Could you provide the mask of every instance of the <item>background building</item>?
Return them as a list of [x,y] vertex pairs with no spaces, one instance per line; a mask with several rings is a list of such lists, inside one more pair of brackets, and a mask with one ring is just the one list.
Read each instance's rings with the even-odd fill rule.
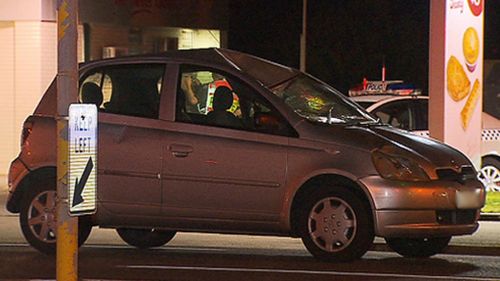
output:
[[[228,6],[226,0],[100,0],[98,1],[79,1],[78,53],[79,61],[85,61],[117,56],[159,52],[168,50],[227,46]],[[19,142],[23,121],[32,112],[46,89],[57,73],[57,27],[56,18],[57,0],[0,0],[0,95],[1,99],[0,124],[2,131],[0,135],[0,175],[6,174],[10,163],[16,156],[19,151]]]
[[56,73],[57,43],[55,1],[19,0],[2,0],[0,4],[0,93],[1,100],[0,123],[2,130],[0,136],[0,174],[6,174],[8,170],[8,165],[14,158],[19,150],[19,142],[22,123],[29,113],[32,112],[41,95],[50,83]]

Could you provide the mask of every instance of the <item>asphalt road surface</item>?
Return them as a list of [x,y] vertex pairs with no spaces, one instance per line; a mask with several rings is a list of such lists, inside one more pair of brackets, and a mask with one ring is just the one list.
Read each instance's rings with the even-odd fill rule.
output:
[[[403,258],[393,252],[381,251],[370,251],[360,260],[348,263],[328,263],[315,260],[306,250],[299,239],[271,237],[190,233],[180,233],[166,246],[149,250],[138,250],[126,245],[119,237],[114,230],[94,228],[91,235],[79,252],[79,277],[84,280],[201,280],[205,281],[214,280],[257,280],[261,281],[282,280],[424,280],[500,280],[500,222],[481,222],[480,230],[471,236],[453,238],[447,254],[437,255],[428,259],[413,259]],[[26,243],[20,229],[18,216],[5,212],[2,205],[0,211],[0,280],[18,280],[33,279],[40,280],[55,279],[55,259],[37,252]],[[377,239],[379,247],[382,240]]]
[[[268,237],[186,233],[180,233],[166,246],[148,250],[137,250],[120,241],[115,232],[111,230],[94,229],[90,239],[79,251],[79,277],[88,280],[229,280],[316,280],[496,280],[500,280],[500,256],[488,255],[461,255],[445,254],[426,259],[413,259],[403,258],[392,252],[370,251],[361,260],[348,263],[328,263],[315,260],[304,248],[299,239]],[[7,239],[0,239],[0,280],[31,279],[55,279],[55,259],[39,253],[26,244],[21,236],[15,239],[11,237]],[[0,227],[4,230],[6,217],[0,217]],[[0,231],[2,234],[10,231]]]
[[[259,238],[259,243],[266,243],[259,247],[236,247],[232,246],[222,247],[191,247],[186,241],[173,245],[151,250],[138,250],[125,246],[106,246],[92,245],[81,248],[79,255],[79,277],[83,279],[138,280],[270,280],[477,280],[500,280],[500,257],[478,256],[439,255],[429,259],[412,259],[402,258],[393,253],[383,252],[369,252],[359,261],[337,264],[321,262],[314,259],[303,249],[274,247],[272,243],[275,238]],[[48,257],[23,244],[8,246],[0,246],[0,280],[27,279],[55,279],[55,258]],[[231,244],[233,239],[239,239],[238,244],[253,237],[240,237],[230,236],[224,238]],[[196,239],[199,234],[189,234],[189,239]],[[251,245],[257,241],[249,241]]]

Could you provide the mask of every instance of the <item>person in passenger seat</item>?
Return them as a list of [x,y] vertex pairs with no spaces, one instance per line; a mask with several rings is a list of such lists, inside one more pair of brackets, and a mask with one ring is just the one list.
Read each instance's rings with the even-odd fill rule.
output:
[[181,88],[184,93],[185,97],[185,101],[191,106],[196,106],[199,102],[198,97],[197,97],[193,88],[193,84],[195,81],[191,73],[183,73],[182,75],[181,84]]

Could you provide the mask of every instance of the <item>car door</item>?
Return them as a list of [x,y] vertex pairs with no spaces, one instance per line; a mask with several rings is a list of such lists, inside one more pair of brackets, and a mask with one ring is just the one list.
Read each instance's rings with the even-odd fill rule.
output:
[[[287,155],[288,136],[291,134],[290,127],[283,117],[250,86],[234,77],[208,69],[186,70],[192,67],[182,67],[179,75],[177,91],[176,118],[171,131],[165,132],[163,139],[165,145],[162,152],[163,160],[162,180],[163,188],[163,212],[166,216],[189,218],[193,221],[241,220],[256,221],[277,221],[283,202]],[[217,110],[219,85],[232,91],[233,96],[226,96],[230,101],[222,115],[228,114],[239,119],[240,124],[236,123],[231,124],[211,122],[211,99],[213,98],[213,111]],[[199,106],[191,103],[186,98],[191,90],[196,93]],[[230,224],[219,224],[218,228],[231,228]],[[186,84],[192,84],[194,89],[186,89]],[[271,121],[266,125],[266,118]],[[217,87],[215,81],[220,81]],[[185,79],[193,80],[188,83]]]
[[97,194],[99,205],[98,210],[99,218],[105,222],[117,223],[116,219],[121,215],[130,214],[140,217],[145,216],[159,215],[161,207],[161,149],[162,133],[158,128],[162,122],[158,119],[160,96],[165,66],[161,64],[136,64],[123,64],[100,67],[89,71],[81,78],[80,101],[86,103],[96,103],[99,109],[98,146],[98,190]]

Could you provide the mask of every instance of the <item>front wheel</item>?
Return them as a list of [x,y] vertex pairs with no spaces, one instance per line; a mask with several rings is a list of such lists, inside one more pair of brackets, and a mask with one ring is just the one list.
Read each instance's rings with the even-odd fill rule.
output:
[[[55,254],[56,250],[56,232],[57,228],[56,215],[56,201],[55,180],[46,179],[38,181],[36,186],[30,186],[23,198],[21,202],[20,215],[20,222],[23,235],[31,246],[43,253],[51,255]],[[89,220],[85,217],[80,217],[78,231],[78,246],[81,246],[86,240],[90,234],[92,226]]]
[[486,191],[495,192],[500,192],[500,162],[496,159],[490,157],[486,157],[483,161],[482,166],[479,172],[478,177],[480,181],[485,185]]
[[385,238],[387,245],[393,250],[399,254],[405,257],[418,257],[423,258],[432,256],[441,252],[446,248],[448,244],[452,237],[437,237],[435,238]]
[[299,228],[303,242],[306,247],[313,256],[321,260],[339,262],[354,260],[359,258],[365,254],[371,246],[374,238],[373,225],[371,218],[371,213],[361,199],[348,189],[343,187],[333,187],[330,189],[323,189],[313,193],[305,202],[302,209]]
[[175,236],[176,232],[172,231],[167,231],[155,229],[142,229],[122,228],[116,229],[116,230],[120,237],[128,244],[135,247],[143,249],[154,247],[158,247],[162,246],[171,240]]

